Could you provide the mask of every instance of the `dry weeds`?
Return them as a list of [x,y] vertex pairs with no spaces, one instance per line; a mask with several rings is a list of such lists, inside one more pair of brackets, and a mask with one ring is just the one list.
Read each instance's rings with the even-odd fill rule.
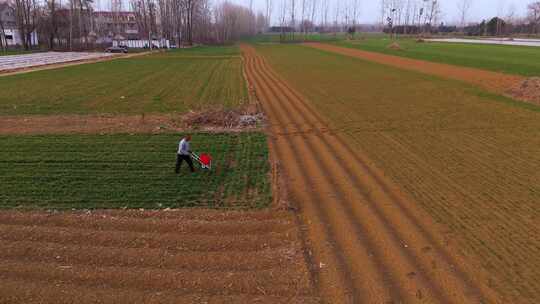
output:
[[511,89],[509,90],[508,94],[512,97],[516,99],[528,101],[528,102],[540,105],[540,77],[533,77],[524,80]]

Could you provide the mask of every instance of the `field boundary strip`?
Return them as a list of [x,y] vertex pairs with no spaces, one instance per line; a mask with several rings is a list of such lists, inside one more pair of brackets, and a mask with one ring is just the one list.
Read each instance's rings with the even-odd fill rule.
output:
[[467,67],[463,67],[440,63],[402,57],[355,49],[320,43],[304,43],[304,45],[321,50],[351,57],[358,58],[389,66],[436,76],[448,79],[456,80],[472,84],[497,94],[508,95],[508,91],[517,86],[527,78],[523,76],[506,74],[490,71]]
[[[41,135],[64,134],[156,134],[185,132],[192,131],[192,127],[187,126],[184,122],[187,114],[153,114],[137,115],[89,114],[85,115],[73,114],[65,114],[63,115],[18,115],[1,116],[0,129],[0,135]],[[197,132],[208,133],[238,133],[260,131],[260,127],[256,125],[252,126],[226,126],[204,125],[197,125]]]

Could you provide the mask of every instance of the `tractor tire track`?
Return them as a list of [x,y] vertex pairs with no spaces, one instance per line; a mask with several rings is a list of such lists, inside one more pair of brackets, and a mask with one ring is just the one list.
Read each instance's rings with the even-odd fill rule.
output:
[[301,218],[307,229],[307,242],[313,252],[313,268],[317,270],[318,287],[322,296],[333,303],[413,303],[417,302],[440,303],[496,303],[496,296],[488,289],[476,285],[469,272],[465,271],[462,262],[444,249],[433,234],[430,220],[420,221],[413,205],[406,201],[395,187],[389,184],[362,154],[349,148],[342,139],[331,133],[325,121],[310,107],[305,99],[281,79],[251,46],[242,46],[246,67],[246,73],[255,90],[270,121],[270,129],[273,136],[271,151],[284,163],[289,182],[292,197],[301,209]]

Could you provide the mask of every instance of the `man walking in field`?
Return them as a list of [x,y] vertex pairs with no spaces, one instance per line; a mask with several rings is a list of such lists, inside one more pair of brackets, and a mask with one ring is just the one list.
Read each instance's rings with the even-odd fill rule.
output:
[[191,172],[195,172],[191,156],[191,151],[190,147],[191,135],[186,135],[179,143],[178,151],[177,152],[176,167],[175,171],[177,175],[178,174],[180,170],[181,165],[184,160],[186,161],[190,168]]

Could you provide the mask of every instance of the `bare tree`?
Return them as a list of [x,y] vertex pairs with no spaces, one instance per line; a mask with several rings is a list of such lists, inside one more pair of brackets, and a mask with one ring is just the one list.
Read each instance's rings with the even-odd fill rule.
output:
[[406,9],[405,7],[404,26],[404,34],[408,34],[409,32],[409,27],[411,26],[411,22],[414,24],[416,8],[416,0],[407,0]]
[[425,25],[431,30],[435,23],[437,23],[441,12],[440,8],[440,4],[439,0],[423,0],[426,4],[424,12],[425,18]]
[[313,31],[315,26],[315,22],[316,10],[318,2],[317,0],[312,0],[311,3],[311,22],[312,26],[311,30]]
[[528,18],[530,23],[532,24],[534,33],[538,33],[539,32],[540,22],[540,1],[535,1],[537,2],[530,3],[528,6]]
[[266,23],[265,16],[261,13],[257,16],[254,15],[250,9],[234,4],[228,2],[224,2],[216,7],[214,13],[216,32],[220,34],[217,38],[219,42],[226,43],[238,39],[243,36],[253,33],[255,31],[251,27],[252,24],[258,24],[263,27]]
[[[253,0],[249,0],[249,11],[251,15],[254,15],[253,6]],[[250,18],[250,27],[249,25],[250,30],[254,30],[255,26],[255,20],[254,18]]]
[[0,3],[0,48],[5,52],[7,52],[7,42],[4,24],[5,21],[3,20],[4,18],[3,14],[9,14],[12,9],[13,8],[9,5],[10,4],[6,2],[4,3]]
[[340,8],[340,2],[337,2],[336,5],[335,9],[334,24],[333,26],[334,30],[334,36],[337,36],[337,31],[339,30],[339,26]]
[[[5,53],[7,50],[7,42],[4,25],[1,16],[0,17],[0,47]],[[2,13],[1,10],[0,13]]]
[[35,0],[15,0],[15,5],[16,21],[18,29],[19,30],[24,49],[29,50],[33,43],[34,32],[36,28],[37,9]]
[[458,13],[459,11],[460,23],[461,27],[465,27],[466,24],[469,11],[472,5],[472,0],[461,0],[457,3]]
[[353,0],[352,5],[353,6],[352,11],[352,24],[354,28],[356,28],[358,19],[359,17],[360,10],[359,7],[359,1],[357,0]]
[[505,18],[508,24],[509,23],[514,23],[517,13],[516,14],[517,8],[515,4],[516,3],[513,3],[509,5],[508,8]]
[[326,30],[328,26],[328,19],[330,8],[330,4],[329,0],[322,0],[323,2],[321,6],[321,17],[322,27]]
[[285,35],[286,35],[285,31],[287,15],[287,0],[282,0],[281,4],[280,15],[280,41],[284,41],[285,39]]
[[271,17],[272,17],[273,5],[273,1],[271,0],[266,0],[266,13],[265,17],[268,24],[267,23],[266,27],[270,27]]
[[306,1],[308,0],[302,0],[301,9],[300,29],[300,30],[304,35],[304,40],[305,38],[305,28],[304,30],[305,24],[305,19],[306,5]]
[[55,45],[55,41],[58,37],[58,23],[57,12],[56,1],[54,0],[50,0],[46,2],[48,7],[50,17],[49,18],[50,25],[49,32],[49,49],[54,49]]
[[153,34],[152,32],[153,28],[154,20],[151,19],[156,15],[151,12],[156,8],[151,0],[132,0],[131,5],[132,9],[135,13],[139,29],[145,34],[148,41],[148,47],[152,48],[153,44],[152,42]]
[[387,14],[388,4],[387,0],[382,0],[380,1],[381,17],[381,24],[383,27],[386,22]]
[[290,12],[291,20],[290,25],[292,29],[292,38],[294,41],[294,36],[296,28],[296,18],[295,20],[296,14],[295,16],[296,10],[296,0],[291,0],[290,5]]

